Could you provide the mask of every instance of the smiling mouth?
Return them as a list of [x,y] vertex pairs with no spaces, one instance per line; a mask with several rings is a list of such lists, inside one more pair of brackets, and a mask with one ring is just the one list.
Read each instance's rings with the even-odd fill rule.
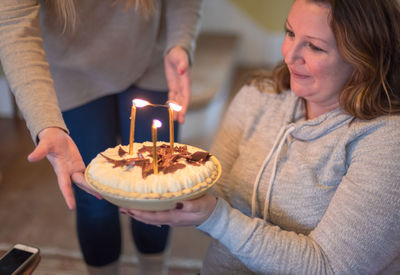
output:
[[308,75],[305,75],[297,73],[292,70],[290,70],[290,73],[292,77],[300,79],[305,79],[309,77]]

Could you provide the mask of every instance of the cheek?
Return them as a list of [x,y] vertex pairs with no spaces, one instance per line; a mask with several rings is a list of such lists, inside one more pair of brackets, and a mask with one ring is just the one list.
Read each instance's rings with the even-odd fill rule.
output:
[[335,74],[338,81],[344,85],[347,81],[351,75],[353,71],[353,67],[349,64],[344,62],[341,62],[335,66],[336,70],[335,69],[336,74]]
[[332,73],[332,68],[326,61],[319,58],[312,57],[307,60],[306,65],[307,63],[307,68],[309,72],[315,79],[320,80],[327,80],[330,76]]
[[344,85],[347,80],[351,74],[352,70],[352,68],[349,64],[339,61],[335,61],[337,62],[327,62],[318,66],[318,75],[320,78],[324,78],[329,81],[330,79],[331,84],[334,85],[340,86]]
[[313,76],[316,84],[319,88],[322,88],[321,85],[325,88],[336,92],[341,90],[351,74],[351,70],[349,70],[349,65],[347,64],[335,62],[330,62],[326,59],[325,62],[321,61],[311,62],[308,63],[308,68],[310,72]]

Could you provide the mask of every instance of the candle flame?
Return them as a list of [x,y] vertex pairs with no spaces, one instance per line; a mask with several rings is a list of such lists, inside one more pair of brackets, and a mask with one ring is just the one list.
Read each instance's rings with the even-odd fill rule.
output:
[[151,104],[149,103],[151,102],[149,102],[145,100],[139,99],[133,99],[132,102],[133,105],[135,105],[135,107],[144,107]]
[[168,105],[169,103],[170,108],[174,109],[173,110],[178,112],[182,110],[182,106],[177,104],[173,102],[169,102]]
[[161,121],[157,120],[153,120],[153,127],[158,128],[160,128],[162,125]]

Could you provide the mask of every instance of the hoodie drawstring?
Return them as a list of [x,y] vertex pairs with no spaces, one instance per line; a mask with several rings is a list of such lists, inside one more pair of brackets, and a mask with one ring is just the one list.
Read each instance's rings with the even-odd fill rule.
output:
[[251,205],[252,217],[256,216],[255,215],[255,207],[257,191],[262,175],[271,158],[276,150],[272,172],[269,182],[265,200],[263,216],[264,216],[264,220],[267,220],[268,211],[271,192],[275,179],[277,167],[278,158],[281,150],[288,136],[295,130],[295,127],[292,123],[281,128],[269,153],[265,159],[259,171],[253,186],[252,201]]

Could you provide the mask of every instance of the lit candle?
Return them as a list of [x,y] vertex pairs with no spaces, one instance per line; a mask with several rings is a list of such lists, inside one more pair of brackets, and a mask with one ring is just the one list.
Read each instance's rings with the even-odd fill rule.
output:
[[136,108],[139,107],[144,107],[151,104],[150,103],[150,102],[140,99],[135,99],[133,100],[132,101],[131,115],[130,119],[131,121],[130,126],[130,130],[129,149],[129,155],[131,155],[133,154],[133,150],[134,136],[135,124]]
[[157,128],[161,127],[162,124],[161,121],[157,120],[153,120],[152,131],[153,150],[153,168],[154,174],[158,174],[158,166],[157,161],[158,163],[157,152]]
[[179,112],[182,108],[183,107],[173,102],[170,102],[168,103],[169,107],[169,119],[170,137],[170,148],[172,155],[174,152],[174,127],[173,112],[175,111]]

